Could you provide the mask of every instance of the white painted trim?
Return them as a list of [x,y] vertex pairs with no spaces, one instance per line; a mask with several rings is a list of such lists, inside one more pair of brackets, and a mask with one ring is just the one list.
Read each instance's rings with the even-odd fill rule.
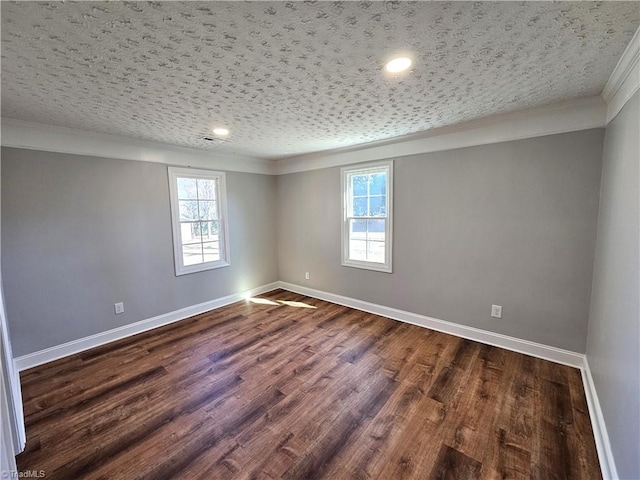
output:
[[278,282],[268,284],[254,288],[247,291],[230,295],[188,307],[137,322],[62,344],[16,358],[15,363],[17,370],[21,371],[71,355],[140,333],[222,307],[242,300],[248,297],[262,294],[280,287]]
[[[167,167],[168,172],[173,239],[175,275],[179,276],[187,274],[230,266],[230,249],[228,224],[227,203],[226,177],[224,172],[208,170]],[[216,190],[218,214],[217,219],[219,226],[219,232],[220,260],[184,266],[183,246],[177,183],[177,179],[186,177],[215,180],[217,185]]]
[[367,312],[467,339],[521,353],[577,368],[583,368],[584,354],[570,351],[479,329],[442,320],[377,304],[280,281],[279,287],[286,290]]
[[[0,458],[0,476],[6,476],[5,472],[11,472],[17,470],[15,458],[18,453],[14,445],[14,438],[12,426],[14,422],[13,414],[10,410],[11,394],[5,387],[9,382],[5,381],[3,369],[0,365]],[[13,361],[10,366],[13,368]]]
[[254,157],[223,154],[153,142],[142,141],[124,137],[110,135],[6,118],[2,118],[1,133],[2,146],[54,152],[150,162],[186,167],[193,167],[263,174],[273,174],[273,161]]
[[[392,258],[393,248],[392,244],[393,234],[393,170],[394,164],[392,159],[388,161],[364,164],[360,164],[355,167],[345,167],[341,169],[342,199],[341,257],[341,264],[344,266],[375,271],[386,273],[392,273]],[[372,172],[386,171],[387,178],[386,185],[386,207],[387,215],[385,221],[385,258],[387,260],[383,263],[378,263],[370,261],[354,260],[349,258],[349,219],[348,210],[351,208],[349,179],[351,175],[368,174]]]
[[286,282],[278,281],[243,292],[230,295],[147,319],[22,356],[15,359],[17,370],[21,371],[114,341],[234,303],[250,296],[259,295],[279,288],[301,294],[412,324],[486,344],[525,354],[577,368],[583,368],[585,356],[579,353],[454,323],[439,319],[339,295],[293,284]]
[[277,175],[299,172],[368,161],[374,161],[425,153],[497,143],[602,127],[606,125],[607,107],[601,95],[568,101],[489,117],[377,142],[275,160],[246,156],[233,156],[157,143],[140,141],[128,138],[11,119],[2,119],[2,146],[130,160],[146,161],[171,165]]
[[11,440],[11,449],[15,456],[24,450],[26,443],[26,435],[20,378],[13,359],[12,350],[9,334],[1,275],[0,276],[0,335],[2,343],[2,364],[6,366],[8,377],[6,380],[2,379],[3,385],[2,384],[3,396],[6,392],[10,404],[7,404],[10,436]]
[[604,88],[601,95],[608,105],[607,110],[607,123],[609,123],[620,111],[628,101],[640,87],[640,26],[620,58]]
[[531,109],[498,115],[463,123],[430,130],[420,133],[362,145],[286,158],[275,161],[275,173],[280,175],[358,163],[399,157],[510,141],[602,127],[606,126],[606,105],[601,96],[597,96],[568,101]]
[[595,386],[586,356],[585,355],[583,368],[581,369],[584,387],[597,450],[603,477],[604,480],[614,480],[619,478],[604,418],[597,395]]

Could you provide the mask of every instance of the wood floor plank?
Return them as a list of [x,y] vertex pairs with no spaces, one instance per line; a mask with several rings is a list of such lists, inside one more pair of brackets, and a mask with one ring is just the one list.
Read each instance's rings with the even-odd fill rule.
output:
[[380,462],[384,461],[390,451],[400,443],[405,429],[411,420],[420,420],[414,417],[415,413],[420,407],[425,396],[416,385],[407,382],[396,389],[377,415],[364,427],[361,433],[355,440],[354,446],[339,453],[334,464],[353,472],[358,472],[369,477],[373,476],[380,468]]
[[596,446],[593,439],[589,414],[587,403],[580,372],[577,369],[569,372],[569,384],[574,422],[570,427],[569,431],[568,440],[570,443],[570,451],[580,452],[576,456],[582,479],[588,479],[591,472],[600,470],[600,465],[598,460]]
[[460,406],[462,414],[457,421],[451,422],[451,428],[445,430],[443,439],[445,444],[479,462],[484,460],[487,443],[491,440],[491,435],[495,435],[493,428],[497,415],[500,411],[504,397],[499,390],[505,372],[502,363],[503,351],[489,346],[481,346],[478,359],[474,364],[465,393],[465,400]]
[[[115,458],[104,466],[110,470],[100,473],[96,478],[104,477],[112,478],[116,475],[122,475],[122,464],[129,465],[133,469],[125,473],[124,478],[178,478],[183,470],[207,453],[217,450],[223,440],[231,439],[258,419],[268,410],[283,399],[285,395],[271,387],[249,401],[236,403],[235,408],[222,414],[216,410],[208,412],[197,410],[180,416],[181,423],[179,428],[175,429],[175,422],[165,425],[161,429],[157,429],[140,443],[122,452],[122,456]],[[163,452],[163,462],[157,462],[158,452]]]
[[495,444],[495,460],[490,456],[484,456],[488,461],[483,462],[483,473],[482,477],[488,479],[529,479],[531,476],[531,453],[529,449],[522,448],[517,440],[515,441],[508,431],[501,429],[497,429],[497,441],[491,442]]
[[[128,375],[116,375],[106,376],[105,381],[95,385],[95,380],[91,386],[71,392],[66,392],[61,396],[52,398],[45,394],[41,395],[48,398],[41,402],[37,402],[37,407],[29,409],[29,413],[25,415],[25,427],[32,427],[39,423],[54,421],[62,415],[73,415],[102,402],[120,392],[129,391],[132,387],[141,383],[153,381],[155,378],[168,374],[163,366],[157,366],[148,370],[132,372]],[[81,397],[76,393],[82,393]]]
[[[532,439],[536,432],[534,423],[533,398],[534,387],[533,378],[534,358],[522,355],[503,362],[504,375],[498,388],[500,395],[496,403],[497,412],[485,448],[483,463],[483,478],[491,479],[496,478],[529,478],[531,469],[531,459]],[[511,357],[507,352],[503,352],[506,357]]]
[[481,472],[482,464],[465,455],[457,450],[444,444],[441,449],[433,469],[429,477],[434,480],[474,480],[479,478]]
[[44,470],[51,479],[304,479],[408,479],[465,478],[600,479],[599,466],[580,373],[575,369],[392,320],[280,289],[251,300],[237,303],[32,369],[21,374],[27,429],[27,447],[17,459],[20,470]]
[[365,420],[376,416],[379,411],[389,398],[397,386],[396,382],[381,374],[374,375],[367,387],[359,389],[357,395],[346,404],[344,408],[332,423],[333,428],[324,428],[322,432],[305,453],[299,457],[292,467],[283,474],[283,479],[295,479],[302,478],[311,479],[324,477],[338,453],[354,444],[355,432],[362,427]]
[[[443,444],[441,439],[446,412],[437,423],[426,420],[408,422],[401,436],[387,455],[379,460],[379,468],[370,476],[380,480],[391,479],[415,479],[428,478],[437,458],[438,453]],[[436,402],[425,396],[425,403]]]
[[205,453],[195,460],[190,463],[188,469],[190,478],[206,480],[214,479],[219,480],[234,479],[242,470],[242,466],[237,457],[238,452],[242,451],[242,447],[232,439],[224,439],[216,445],[216,447]]

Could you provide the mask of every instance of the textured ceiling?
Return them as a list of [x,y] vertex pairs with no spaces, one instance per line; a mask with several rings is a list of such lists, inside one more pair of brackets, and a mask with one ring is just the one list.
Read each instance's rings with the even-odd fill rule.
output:
[[[600,93],[623,51],[640,22],[640,2],[365,2],[2,2],[2,116],[215,151],[275,158],[385,139],[486,116]],[[414,57],[412,71],[394,78],[382,73],[384,62],[391,54],[406,51]],[[233,132],[224,143],[201,140],[216,125],[224,125]]]

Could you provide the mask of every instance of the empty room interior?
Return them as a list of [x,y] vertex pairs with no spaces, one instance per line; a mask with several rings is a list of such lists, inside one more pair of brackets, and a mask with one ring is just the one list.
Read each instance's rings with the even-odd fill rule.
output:
[[146,2],[2,1],[1,12],[0,288],[2,437],[1,478],[139,479],[640,479],[640,2],[453,2],[367,1]]

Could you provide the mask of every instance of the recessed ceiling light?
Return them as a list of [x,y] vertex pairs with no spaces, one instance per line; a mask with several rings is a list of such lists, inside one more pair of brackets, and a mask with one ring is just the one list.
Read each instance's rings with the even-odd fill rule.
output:
[[220,136],[225,136],[229,135],[229,130],[225,128],[214,128],[213,131],[214,134]]
[[397,73],[402,72],[408,69],[412,64],[412,60],[407,57],[398,57],[391,60],[386,64],[385,68],[388,72],[393,73]]

